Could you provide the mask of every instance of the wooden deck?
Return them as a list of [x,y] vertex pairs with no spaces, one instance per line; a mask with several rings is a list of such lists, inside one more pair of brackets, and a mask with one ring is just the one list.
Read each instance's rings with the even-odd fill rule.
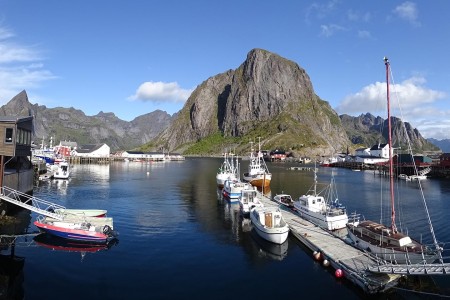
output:
[[[331,233],[303,219],[294,212],[286,207],[282,206],[281,208],[284,219],[288,224],[293,235],[313,252],[318,250],[321,254],[321,259],[327,259],[333,268],[342,270],[346,278],[361,288],[367,293],[372,294],[382,292],[397,285],[398,281],[402,275],[394,274],[379,274],[370,272],[368,268],[377,264],[374,258],[349,244],[346,229]],[[265,206],[278,206],[278,204],[270,199],[260,194],[260,195]]]

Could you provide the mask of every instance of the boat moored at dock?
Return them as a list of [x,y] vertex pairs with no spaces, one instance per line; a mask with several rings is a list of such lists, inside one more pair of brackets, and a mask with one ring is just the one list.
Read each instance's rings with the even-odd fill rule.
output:
[[242,214],[247,215],[249,214],[251,210],[255,207],[262,207],[264,206],[260,200],[256,190],[257,189],[254,188],[250,189],[243,189],[239,198],[239,203],[240,209]]
[[283,244],[288,237],[289,231],[289,227],[284,220],[280,210],[278,207],[254,207],[250,212],[250,218],[255,229],[259,236],[270,242],[278,244]]

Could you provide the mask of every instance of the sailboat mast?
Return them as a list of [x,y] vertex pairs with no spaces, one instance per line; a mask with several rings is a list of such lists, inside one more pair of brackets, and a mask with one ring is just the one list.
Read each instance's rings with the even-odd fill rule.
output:
[[394,184],[393,180],[394,174],[393,170],[392,143],[392,135],[390,109],[390,103],[389,80],[389,69],[390,65],[387,57],[384,57],[384,60],[386,68],[386,74],[387,96],[387,106],[388,128],[388,135],[389,157],[389,176],[390,188],[391,210],[391,229],[393,233],[397,232],[395,221],[395,214],[394,191]]

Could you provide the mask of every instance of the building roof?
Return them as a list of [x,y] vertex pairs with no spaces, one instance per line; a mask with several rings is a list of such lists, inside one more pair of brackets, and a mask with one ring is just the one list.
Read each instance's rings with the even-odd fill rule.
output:
[[88,144],[84,145],[81,145],[76,151],[79,153],[89,153],[97,150],[101,148],[101,147],[106,144]]
[[33,118],[33,116],[0,116],[0,122],[13,122],[17,123],[32,120]]
[[371,147],[370,150],[380,150],[385,148],[388,144],[384,143],[385,144],[376,144]]

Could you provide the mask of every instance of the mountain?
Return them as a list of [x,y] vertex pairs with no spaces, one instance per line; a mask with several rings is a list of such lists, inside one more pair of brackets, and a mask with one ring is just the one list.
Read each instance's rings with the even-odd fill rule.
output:
[[337,152],[346,151],[349,141],[339,117],[326,101],[321,100],[314,92],[309,76],[299,65],[276,54],[262,49],[254,49],[249,52],[245,61],[236,70],[230,70],[207,79],[196,88],[169,127],[142,149],[154,149],[163,148],[188,154],[220,154],[226,149],[232,149],[239,154],[248,154],[251,141],[257,142],[260,136],[263,149],[283,149],[301,155],[331,155]]
[[168,126],[172,120],[172,116],[163,111],[159,110],[139,116],[130,122],[124,121],[120,119],[112,113],[99,112],[96,116],[87,116],[80,110],[73,108],[61,108],[63,107],[52,108],[30,103],[26,91],[22,91],[8,102],[0,108],[0,115],[5,116],[34,116],[34,135],[35,143],[39,144],[44,137],[48,142],[49,137],[53,137],[54,144],[62,140],[70,141],[74,141],[80,144],[107,143],[113,152],[120,149],[126,150],[130,150],[148,142]]
[[428,138],[427,140],[434,145],[438,147],[444,152],[449,153],[450,151],[450,139],[437,140],[437,139],[432,138]]
[[[388,126],[387,121],[380,117],[376,117],[368,113],[355,117],[344,114],[339,116],[349,138],[353,144],[361,145],[361,147],[368,147],[380,143],[385,143],[388,139]],[[394,147],[398,147],[404,150],[408,149],[407,140],[409,140],[414,153],[417,153],[425,151],[437,151],[440,149],[421,136],[420,132],[415,128],[414,128],[407,122],[402,123],[401,119],[395,117],[391,117],[392,133],[392,142]]]
[[[295,156],[328,156],[362,147],[368,147],[387,140],[387,121],[380,117],[375,117],[369,113],[355,117],[344,115],[338,116],[328,103],[316,95],[309,77],[305,70],[296,63],[271,52],[260,49],[253,49],[247,55],[246,59],[239,67],[208,78],[195,89],[181,110],[172,116],[160,110],[142,115],[129,122],[120,119],[112,113],[99,112],[96,116],[87,116],[80,110],[73,108],[50,108],[36,104],[31,104],[25,91],[21,92],[0,109],[0,115],[17,116],[34,116],[35,141],[38,145],[41,139],[52,137],[56,144],[61,140],[75,141],[79,144],[106,143],[110,146],[112,151],[139,149],[145,151],[156,151],[165,150],[198,155],[217,155],[229,150],[239,155],[248,155],[252,141],[257,143],[261,137],[262,149],[268,150],[279,149],[290,152]],[[392,116],[393,132],[393,142],[396,147],[407,148],[403,142],[408,136],[415,154],[428,150],[437,151],[436,147],[421,136],[418,130]]]

